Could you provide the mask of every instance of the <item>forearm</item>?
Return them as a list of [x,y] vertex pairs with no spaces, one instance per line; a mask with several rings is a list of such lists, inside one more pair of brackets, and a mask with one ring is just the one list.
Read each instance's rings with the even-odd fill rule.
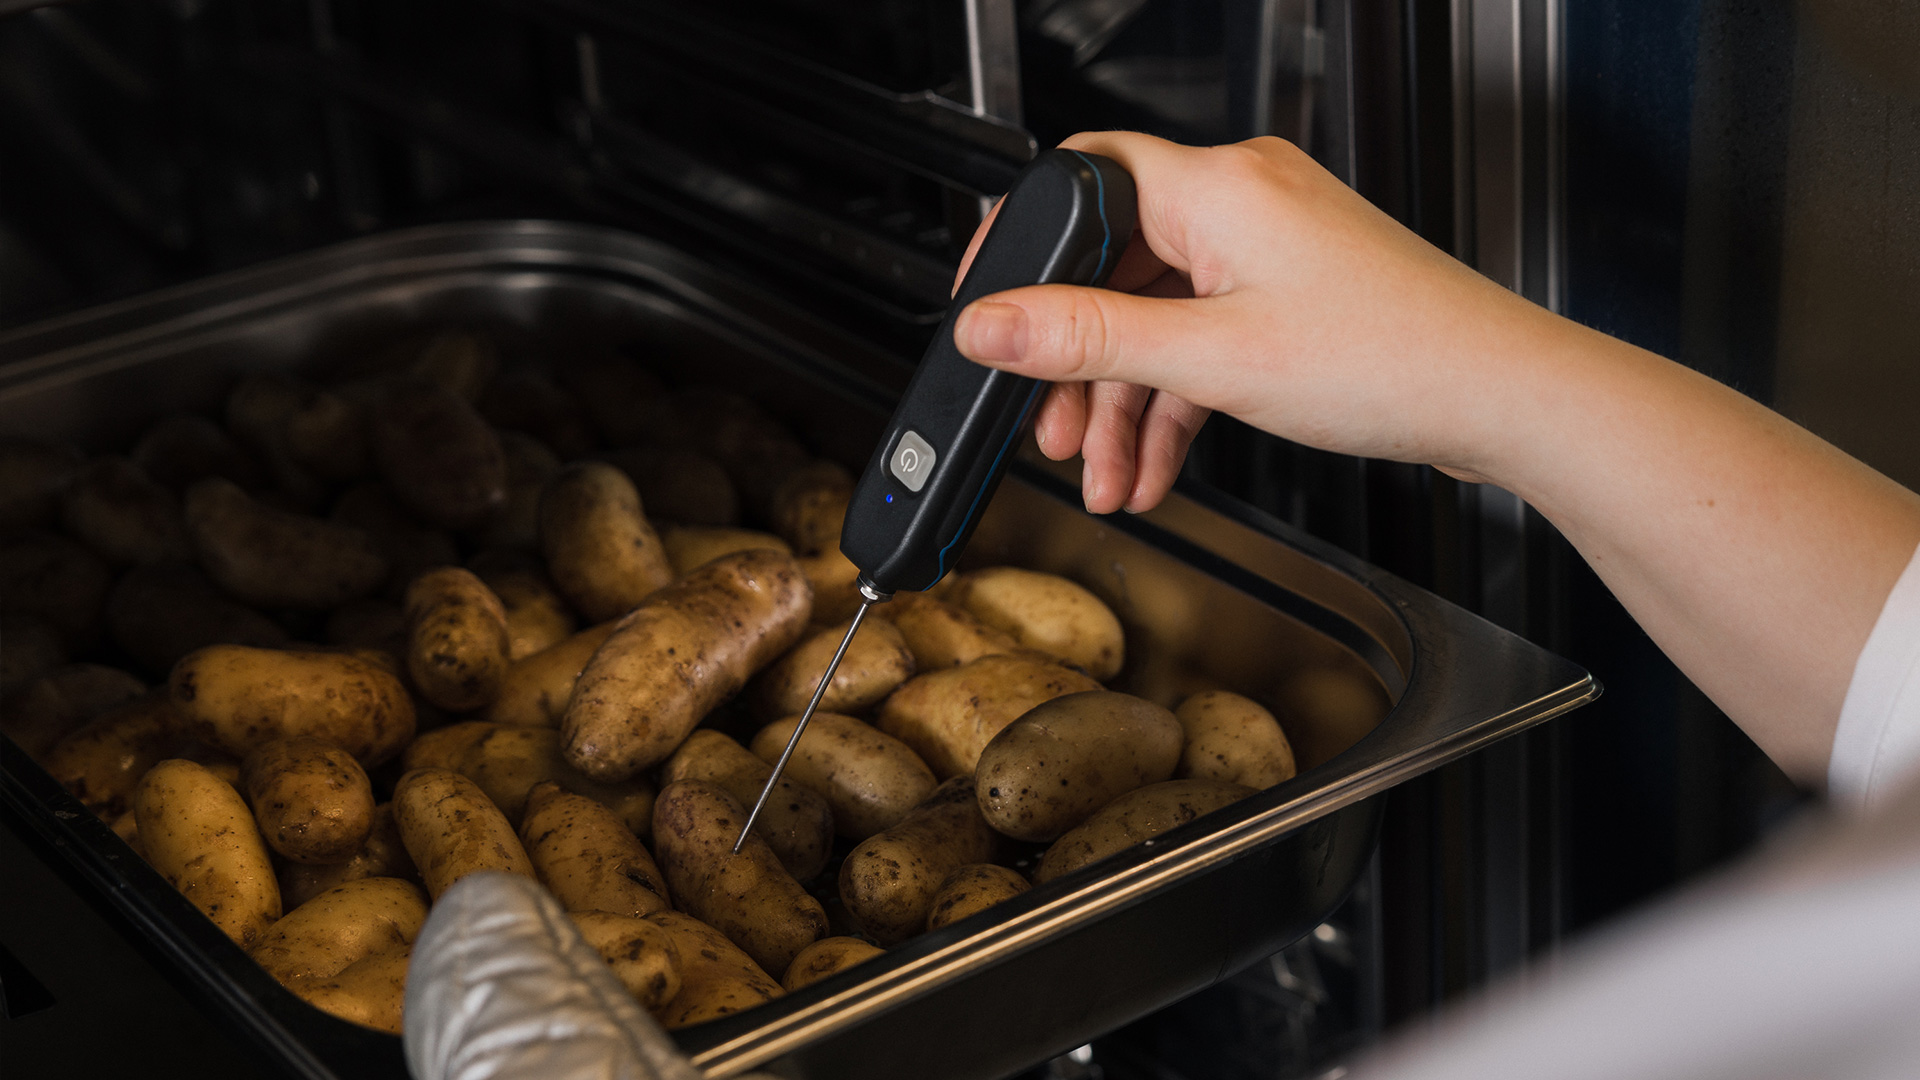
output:
[[1824,778],[1836,723],[1853,667],[1892,586],[1920,543],[1920,498],[1833,447],[1726,386],[1651,354],[1543,313],[1523,333],[1537,336],[1540,355],[1515,357],[1493,407],[1477,470],[1529,501],[1563,532],[1664,652],[1797,781],[1818,786]]

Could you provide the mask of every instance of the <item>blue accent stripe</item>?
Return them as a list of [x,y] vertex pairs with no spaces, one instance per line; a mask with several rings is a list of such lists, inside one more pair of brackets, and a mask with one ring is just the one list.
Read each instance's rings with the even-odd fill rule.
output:
[[[1041,392],[1049,384],[1037,381],[1023,406],[1016,423],[991,464],[987,475],[991,477],[998,470],[1003,459],[1024,428],[1025,422]],[[925,588],[929,588],[947,573],[947,558],[949,553],[967,532],[967,527],[979,509],[988,485],[983,484],[952,540],[939,551],[937,559],[938,574]]]
[[1094,278],[1098,280],[1108,261],[1112,237],[1112,231],[1106,214],[1104,200],[1104,179],[1098,167],[1084,153],[1077,151],[1068,151],[1080,157],[1095,174],[1098,213],[1103,229],[1103,239],[1100,262],[1096,268]]

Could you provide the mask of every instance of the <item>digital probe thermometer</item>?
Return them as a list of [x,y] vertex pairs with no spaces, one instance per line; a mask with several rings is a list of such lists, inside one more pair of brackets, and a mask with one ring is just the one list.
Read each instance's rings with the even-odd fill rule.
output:
[[900,590],[924,591],[952,569],[1001,479],[1047,383],[977,365],[962,355],[952,340],[954,320],[972,300],[1012,288],[1038,284],[1104,285],[1135,228],[1135,192],[1131,176],[1109,158],[1060,148],[1042,153],[1017,176],[851,497],[840,540],[841,551],[861,570],[857,585],[864,599],[733,846],[737,852],[777,782],[867,612]]

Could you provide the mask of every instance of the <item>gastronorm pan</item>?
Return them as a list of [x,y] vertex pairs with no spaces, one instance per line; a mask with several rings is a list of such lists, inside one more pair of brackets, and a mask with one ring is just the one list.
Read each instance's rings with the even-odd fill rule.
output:
[[[1223,685],[1276,705],[1304,678],[1346,686],[1344,709],[1283,713],[1303,767],[1300,776],[943,930],[914,938],[867,964],[765,1005],[676,1033],[697,1064],[714,1077],[762,1066],[793,1077],[997,1077],[1049,1057],[1222,979],[1303,935],[1338,906],[1371,858],[1385,789],[1590,700],[1599,690],[1587,672],[1414,587],[1229,500],[1188,490],[1143,516],[1091,517],[1080,507],[1077,484],[1037,458],[1016,463],[971,545],[971,564],[1015,563],[1072,576],[1108,600],[1127,626],[1130,660],[1117,685],[1167,701],[1187,687]],[[890,354],[680,252],[631,234],[568,223],[506,222],[437,226],[372,237],[0,334],[0,433],[117,450],[162,413],[217,408],[236,372],[361,363],[397,336],[451,324],[487,330],[509,358],[535,362],[574,350],[620,348],[652,364],[671,382],[725,384],[758,399],[822,454],[860,468],[913,359]],[[0,738],[0,796],[102,906],[116,913],[204,1007],[301,1077],[404,1076],[399,1040],[327,1017],[281,988],[13,745]]]

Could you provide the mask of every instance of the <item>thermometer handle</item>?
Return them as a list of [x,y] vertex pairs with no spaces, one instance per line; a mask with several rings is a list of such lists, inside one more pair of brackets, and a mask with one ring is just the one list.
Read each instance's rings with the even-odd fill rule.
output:
[[1052,149],[1033,160],[1015,181],[852,495],[840,546],[875,592],[927,590],[952,568],[1009,463],[1015,444],[1048,384],[988,368],[965,359],[953,342],[953,324],[969,302],[995,292],[1035,284],[1104,285],[1130,239],[1135,223],[1135,193],[1131,176],[1110,159],[1077,151]]

